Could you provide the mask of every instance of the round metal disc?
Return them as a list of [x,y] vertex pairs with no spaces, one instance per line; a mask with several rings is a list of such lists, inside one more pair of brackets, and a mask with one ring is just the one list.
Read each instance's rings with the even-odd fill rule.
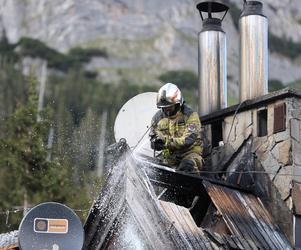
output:
[[35,250],[48,249],[52,250],[69,249],[78,250],[82,249],[84,238],[84,231],[80,220],[72,210],[66,206],[62,204],[54,202],[47,202],[36,206],[29,211],[22,220],[19,229],[19,234],[18,238],[19,242],[19,246],[21,250],[30,249]]
[[207,2],[202,2],[198,4],[197,3],[197,8],[199,11],[206,12],[212,12],[214,13],[227,11],[229,8],[228,6],[222,3],[217,2],[205,1]]
[[[145,141],[149,142],[148,134],[150,127],[152,118],[158,110],[156,106],[156,100],[157,92],[148,92],[137,95],[126,102],[120,110],[116,118],[114,128],[114,133],[116,142],[118,142],[121,138],[125,138],[128,145],[132,148],[137,147],[142,141],[145,137]],[[145,147],[150,149],[150,144],[148,142]]]

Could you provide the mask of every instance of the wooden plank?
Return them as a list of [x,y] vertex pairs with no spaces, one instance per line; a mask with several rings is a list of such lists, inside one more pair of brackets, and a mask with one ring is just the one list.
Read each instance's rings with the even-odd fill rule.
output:
[[228,225],[230,230],[236,235],[243,237],[243,233],[237,225],[233,223],[235,220],[232,215],[231,210],[230,203],[228,198],[225,194],[223,198],[220,197],[220,195],[217,190],[215,190],[214,186],[210,184],[208,191],[208,192],[211,197],[214,204],[225,219],[226,224]]
[[267,237],[271,237],[276,244],[277,244],[279,249],[288,249],[286,248],[290,245],[284,236],[284,240],[281,238],[278,232],[278,230],[280,231],[277,226],[276,227],[270,215],[258,198],[257,197],[256,202],[254,208],[256,212],[256,213],[260,218],[259,220],[261,221],[262,220],[266,222],[266,224],[264,223],[262,223],[266,231],[269,236]]
[[[200,248],[205,247],[205,245],[203,245],[201,239],[198,238],[196,232],[198,229],[196,225],[191,216],[189,217],[187,213],[189,213],[188,209],[178,206],[174,204],[171,204],[171,207],[173,211],[177,213],[180,219],[180,222],[186,232],[186,235],[189,234],[189,236],[193,242],[193,245],[195,249],[199,249]],[[186,216],[182,216],[185,215],[186,213]]]
[[275,105],[274,108],[274,130],[273,132],[274,134],[279,132],[287,130],[286,129],[286,104],[284,101],[283,103]]
[[223,237],[223,239],[227,246],[231,249],[235,249],[239,248],[236,243],[230,236],[231,235],[227,235],[225,234],[221,236]]
[[[257,241],[257,247],[261,245],[261,247],[268,248],[273,248],[280,249],[284,247],[287,248],[289,245],[286,240],[281,240],[280,233],[276,230],[269,229],[270,226],[269,223],[265,224],[262,216],[263,216],[259,209],[264,211],[264,207],[257,201],[256,197],[249,194],[245,194],[240,192],[223,187],[216,187],[219,191],[213,195],[224,197],[228,197],[231,201],[230,206],[235,205],[235,208],[231,208],[236,210],[238,214],[241,214],[240,219],[235,222],[243,222],[242,224],[238,223],[238,226],[241,227],[240,232],[244,228],[251,238],[248,239],[249,243],[252,242],[253,248]],[[246,220],[249,217],[252,223],[251,223]],[[266,210],[265,213],[269,213]],[[225,199],[223,202],[225,203]],[[211,189],[214,190],[214,188]]]
[[173,211],[168,203],[169,202],[160,201],[161,206],[169,219],[171,222],[171,223],[175,225],[181,233],[184,233],[184,231],[182,227],[181,228],[180,223],[178,219],[175,215]]
[[195,238],[192,237],[190,230],[187,228],[185,223],[181,220],[180,216],[179,211],[176,211],[176,206],[177,205],[166,202],[160,202],[166,213],[172,222],[174,222],[175,227],[181,232],[188,241],[190,243],[190,247],[194,249],[198,249],[201,247],[195,239]]
[[192,248],[194,249],[198,249],[202,247],[196,239],[190,229],[187,225],[183,217],[182,217],[177,205],[173,204],[169,204],[169,207],[176,219],[176,223],[175,225],[179,227],[183,233],[187,238],[191,244]]
[[258,228],[268,242],[272,248],[274,247],[278,249],[281,249],[282,247],[274,233],[275,232],[271,227],[271,225],[263,215],[261,210],[258,205],[259,205],[257,199],[254,197],[250,197],[252,196],[245,195],[244,200],[250,204],[252,204],[252,211],[250,211],[250,215],[255,218],[254,219],[258,226]]
[[204,249],[216,249],[216,247],[215,243],[214,243],[204,234],[202,230],[199,230],[198,233],[200,237],[204,239],[203,243],[204,242],[206,248]]
[[240,240],[239,237],[238,237],[234,235],[232,235],[231,238],[236,244],[239,249],[243,250],[244,249],[243,245]]
[[[193,219],[191,214],[187,208],[181,207],[180,211],[188,226],[193,233],[195,237],[198,241],[201,246],[205,249],[208,249],[208,245],[205,244],[205,241],[209,241],[208,240],[203,233],[201,228],[198,228]],[[200,237],[197,237],[198,236]]]
[[[227,199],[227,201],[229,205],[229,213],[235,214],[235,216],[231,216],[234,220],[237,227],[239,227],[241,232],[244,232],[243,237],[247,239],[249,238],[251,241],[261,243],[265,249],[268,247],[264,240],[260,234],[258,234],[258,231],[254,229],[246,217],[245,209],[242,205],[240,201],[235,197],[235,193],[231,193],[230,189],[224,188],[219,188],[219,189],[214,186],[213,185],[213,189],[216,190],[216,196],[219,197],[219,196],[224,198],[224,202],[220,203],[223,205]],[[247,235],[248,238],[246,238]]]
[[18,246],[18,244],[12,244],[3,248],[0,248],[0,250],[8,250],[19,249]]
[[134,162],[129,162],[128,164],[127,177],[128,175],[126,198],[127,203],[139,225],[138,226],[154,249],[185,249],[190,245],[186,238],[179,231],[168,219],[164,213],[148,179],[143,170],[137,167]]
[[262,209],[264,215],[265,213],[266,217],[270,222],[270,225],[272,225],[274,230],[275,230],[275,235],[279,241],[284,243],[284,248],[287,249],[292,249],[292,248],[288,241],[286,237],[283,233],[280,233],[280,229],[278,227],[275,223],[271,216],[267,211],[267,210],[261,208],[264,208],[264,206],[262,202],[258,197],[257,199],[260,205],[259,208]]
[[270,235],[272,235],[275,240],[278,244],[280,248],[285,249],[292,249],[287,239],[283,233],[281,233],[279,227],[276,225],[269,212],[267,211],[259,198],[256,198],[257,203],[256,201],[254,208],[258,211],[258,213],[264,221],[266,221],[269,226],[269,230],[271,230],[272,231]]
[[233,203],[234,207],[235,207],[237,212],[239,212],[240,216],[240,218],[243,222],[244,223],[240,224],[242,230],[247,230],[249,233],[250,238],[245,238],[250,240],[257,244],[265,249],[269,249],[269,245],[267,242],[268,239],[265,239],[261,233],[260,233],[256,224],[254,221],[254,219],[250,216],[249,212],[246,208],[242,203],[242,201],[237,197],[241,194],[239,192],[226,189],[222,189],[221,192],[225,192]]
[[[259,218],[259,221],[267,234],[276,245],[278,249],[288,249],[289,243],[286,238],[283,234],[281,235],[278,233],[279,229],[275,224],[270,215],[261,202],[259,198],[253,198],[254,199],[253,208],[256,212],[256,214]],[[252,198],[247,195],[247,199],[249,200]]]
[[[233,213],[230,213],[231,209],[231,205],[229,200],[227,197],[227,195],[223,195],[223,197],[220,197],[219,193],[215,189],[213,185],[207,182],[205,183],[204,183],[207,189],[209,194],[211,197],[214,204],[219,211],[223,216],[224,220],[231,232],[235,235],[240,237],[244,237],[245,231],[241,231],[242,229],[236,224],[239,224],[244,223],[240,220],[239,216],[235,219]],[[250,249],[250,246],[243,241],[240,242],[243,244],[244,249]]]

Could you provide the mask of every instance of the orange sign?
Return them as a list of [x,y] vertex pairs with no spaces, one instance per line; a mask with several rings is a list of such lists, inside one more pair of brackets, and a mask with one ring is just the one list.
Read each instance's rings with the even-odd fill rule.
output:
[[35,218],[34,221],[34,231],[38,233],[51,233],[64,234],[68,233],[68,220],[64,219],[59,219],[41,218]]

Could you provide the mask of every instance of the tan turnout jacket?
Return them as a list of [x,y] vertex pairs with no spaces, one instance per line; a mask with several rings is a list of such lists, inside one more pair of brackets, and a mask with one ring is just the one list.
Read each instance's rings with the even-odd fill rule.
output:
[[164,113],[161,110],[156,113],[152,120],[153,125],[151,130],[150,135],[155,135],[160,138],[165,142],[165,146],[166,150],[163,150],[162,156],[166,164],[173,165],[178,165],[180,161],[184,158],[188,159],[191,158],[197,162],[198,168],[200,168],[202,164],[201,155],[202,151],[201,142],[201,123],[198,114],[185,104],[183,104],[180,111],[176,115],[172,117],[165,117]]

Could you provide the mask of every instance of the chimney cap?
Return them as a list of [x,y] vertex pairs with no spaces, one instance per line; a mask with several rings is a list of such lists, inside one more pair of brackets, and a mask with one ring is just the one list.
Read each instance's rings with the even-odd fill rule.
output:
[[221,20],[217,18],[208,18],[204,20],[203,21],[203,27],[201,31],[201,32],[208,31],[220,31],[224,33],[224,32],[221,25]]
[[244,0],[244,7],[242,13],[241,12],[241,17],[251,15],[259,15],[264,16],[263,11],[263,6],[262,2],[258,1],[250,1]]
[[225,4],[214,1],[204,1],[206,2],[201,2],[197,4],[196,8],[199,10],[202,20],[204,20],[202,13],[202,12],[207,13],[208,13],[208,18],[212,18],[212,13],[214,13],[225,12],[225,13],[221,19],[222,21],[230,8],[226,5]]

